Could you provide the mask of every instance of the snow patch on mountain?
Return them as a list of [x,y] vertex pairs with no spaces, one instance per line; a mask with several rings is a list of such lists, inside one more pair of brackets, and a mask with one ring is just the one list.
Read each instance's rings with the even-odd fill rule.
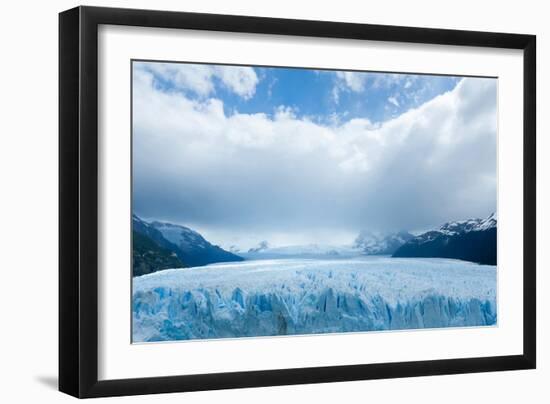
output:
[[184,251],[189,249],[200,248],[205,248],[210,245],[199,233],[187,227],[164,222],[153,221],[150,225],[160,231],[166,239],[175,244]]
[[473,231],[481,231],[489,229],[497,226],[497,222],[495,213],[493,213],[484,219],[479,219],[479,218],[460,221],[448,222],[441,226],[438,231],[443,234],[451,236],[459,234],[466,233]]
[[426,232],[410,240],[394,252],[393,257],[433,257],[459,259],[489,265],[497,265],[497,218],[494,213],[483,219],[472,219],[445,223],[440,228]]
[[440,237],[445,236],[450,237],[475,231],[485,231],[492,228],[496,228],[497,224],[497,218],[495,213],[493,213],[484,219],[477,218],[459,221],[448,222],[444,224],[438,229],[429,231],[418,236],[411,241],[420,244],[432,241]]

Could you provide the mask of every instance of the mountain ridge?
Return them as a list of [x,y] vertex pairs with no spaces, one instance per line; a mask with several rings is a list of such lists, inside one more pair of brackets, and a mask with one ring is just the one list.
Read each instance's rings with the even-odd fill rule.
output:
[[149,224],[160,232],[169,242],[177,246],[181,258],[191,266],[201,266],[213,263],[222,262],[227,262],[242,261],[243,258],[225,250],[218,246],[210,243],[198,232],[187,227],[166,222],[154,221]]
[[427,231],[411,239],[394,252],[393,257],[418,257],[451,258],[474,262],[481,264],[496,265],[497,261],[497,215],[493,213],[484,219],[472,219],[448,222],[442,225],[437,229]]
[[163,269],[202,266],[214,263],[222,262],[243,261],[242,257],[224,250],[220,247],[212,244],[196,231],[184,226],[158,221],[146,222],[133,213],[132,218],[133,243],[132,264],[134,276],[155,272]]

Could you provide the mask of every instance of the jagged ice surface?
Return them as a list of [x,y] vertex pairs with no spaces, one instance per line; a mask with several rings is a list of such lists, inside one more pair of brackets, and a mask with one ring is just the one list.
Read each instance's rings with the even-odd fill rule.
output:
[[315,259],[286,259],[217,264],[204,267],[165,270],[133,279],[133,342],[140,342],[252,336],[300,334],[443,327],[492,325],[496,323],[496,267],[480,265],[456,260],[407,258],[364,257],[352,259],[319,260]]

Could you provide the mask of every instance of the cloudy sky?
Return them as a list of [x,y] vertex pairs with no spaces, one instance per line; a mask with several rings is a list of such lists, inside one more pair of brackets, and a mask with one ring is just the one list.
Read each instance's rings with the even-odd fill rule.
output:
[[425,230],[451,220],[486,216],[496,210],[496,99],[497,83],[496,79],[248,67],[173,63],[133,62],[133,210],[143,218],[169,221],[197,229],[211,241],[226,247],[233,245],[246,249],[264,239],[275,245],[312,243],[339,244],[352,242],[359,231]]

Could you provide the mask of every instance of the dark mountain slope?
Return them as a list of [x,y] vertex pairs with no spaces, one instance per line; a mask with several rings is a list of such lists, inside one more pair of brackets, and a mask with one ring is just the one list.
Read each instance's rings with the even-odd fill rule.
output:
[[[236,255],[210,243],[201,235],[197,232],[186,227],[169,223],[159,222],[150,223],[143,220],[134,214],[132,217],[132,223],[133,231],[141,235],[145,236],[159,247],[174,254],[185,267],[200,266],[220,262],[242,261],[244,259]],[[166,268],[150,269],[150,272]],[[158,259],[162,261],[159,255]]]
[[176,255],[176,253],[160,246],[148,236],[134,230],[132,233],[132,238],[133,248],[132,253],[133,265],[133,276],[139,276],[165,269],[174,268],[180,268],[185,266]]
[[489,265],[497,265],[497,217],[493,214],[485,219],[472,219],[464,221],[446,223],[438,229],[426,232],[410,240],[399,248],[392,257],[431,257],[459,259]]
[[177,253],[179,258],[191,266],[197,266],[206,265],[211,263],[224,262],[243,261],[243,258],[225,250],[218,246],[213,245],[197,232],[186,227],[169,223],[161,222],[153,222],[149,225],[162,234],[163,237],[171,243],[177,246]]

